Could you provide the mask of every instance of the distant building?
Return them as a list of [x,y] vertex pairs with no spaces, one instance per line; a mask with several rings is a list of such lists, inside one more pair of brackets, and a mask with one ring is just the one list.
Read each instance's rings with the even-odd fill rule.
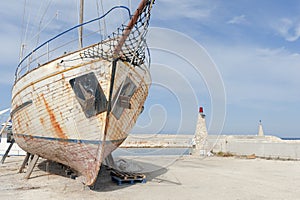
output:
[[261,120],[259,120],[258,134],[258,136],[264,136],[264,134]]

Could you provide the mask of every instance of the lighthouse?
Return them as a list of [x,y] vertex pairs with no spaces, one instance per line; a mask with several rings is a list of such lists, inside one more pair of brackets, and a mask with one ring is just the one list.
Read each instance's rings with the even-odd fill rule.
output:
[[200,107],[199,110],[198,117],[195,134],[192,143],[193,146],[192,155],[200,156],[201,155],[205,155],[207,154],[206,150],[207,152],[206,144],[207,146],[207,136],[208,136],[206,124],[205,117],[205,115],[203,111],[203,107]]
[[261,120],[259,120],[258,134],[258,136],[264,136],[264,134]]

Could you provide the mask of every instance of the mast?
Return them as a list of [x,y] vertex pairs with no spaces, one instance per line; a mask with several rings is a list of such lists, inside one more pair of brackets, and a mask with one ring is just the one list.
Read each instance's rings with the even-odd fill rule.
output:
[[139,5],[137,9],[129,22],[126,28],[123,32],[122,37],[121,37],[119,42],[115,48],[114,51],[114,58],[117,58],[118,55],[121,50],[122,47],[125,42],[131,31],[134,26],[135,23],[137,22],[138,18],[142,12],[145,7],[146,7],[148,0],[142,0]]
[[[84,0],[80,0],[80,5],[79,20],[79,24],[82,24],[83,23],[83,19],[84,11],[83,13],[84,9]],[[82,48],[83,46],[82,36],[83,34],[83,28],[81,25],[78,30],[79,38],[79,48]]]

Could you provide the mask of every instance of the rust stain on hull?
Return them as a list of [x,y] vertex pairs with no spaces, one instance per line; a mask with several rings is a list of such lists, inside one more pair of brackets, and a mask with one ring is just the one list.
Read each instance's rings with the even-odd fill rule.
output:
[[17,121],[18,127],[21,127],[20,119],[18,117]]
[[[62,71],[56,72],[49,66],[50,75],[46,76],[52,80],[46,81],[45,73],[38,73],[38,70],[34,71],[36,74],[31,75],[33,83],[38,83],[35,90],[24,90],[28,84],[20,80],[15,86],[13,95],[14,97],[13,102],[16,106],[22,98],[32,91],[32,99],[35,105],[35,109],[28,110],[28,115],[21,112],[14,116],[13,123],[17,126],[14,126],[17,132],[21,134],[27,134],[30,136],[17,136],[17,143],[29,152],[38,155],[47,159],[62,163],[69,166],[80,173],[84,178],[83,182],[87,185],[93,185],[96,180],[103,159],[111,152],[116,149],[127,136],[127,134],[134,124],[139,114],[147,95],[150,81],[150,73],[137,70],[126,63],[120,62],[119,61],[115,88],[120,87],[127,75],[135,83],[137,88],[130,101],[131,109],[126,109],[118,121],[112,113],[107,120],[107,110],[92,118],[87,118],[83,115],[82,110],[77,102],[72,102],[74,98],[74,94],[68,80],[74,77],[79,76],[90,69],[88,64],[78,64],[81,68],[71,71],[75,67],[69,67],[67,73],[53,78],[53,74],[58,75]],[[97,65],[101,70],[97,68],[95,72],[103,90],[107,96],[109,92],[110,72],[110,63],[101,60]],[[99,140],[99,143],[92,144],[80,143],[82,139],[87,140]],[[44,137],[56,137],[64,140],[49,140],[39,139],[39,136]],[[77,143],[65,142],[64,139],[76,139]],[[29,127],[22,121],[28,120]],[[104,136],[104,131],[106,125],[107,127],[106,136]],[[125,74],[129,71],[128,66],[131,71],[129,75]],[[65,119],[65,123],[60,121]],[[81,134],[84,132],[88,134]]]
[[64,133],[60,125],[57,121],[52,109],[49,107],[48,103],[45,98],[43,94],[41,94],[41,96],[46,107],[46,109],[49,115],[51,124],[54,129],[56,134],[59,138],[68,139],[68,138]]
[[44,119],[42,118],[40,118],[40,122],[44,127]]

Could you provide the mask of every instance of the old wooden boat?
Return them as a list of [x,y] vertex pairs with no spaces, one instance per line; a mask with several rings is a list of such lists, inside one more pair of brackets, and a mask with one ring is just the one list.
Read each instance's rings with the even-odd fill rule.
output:
[[[39,46],[22,59],[16,71],[15,82],[12,91],[12,109],[11,114],[14,138],[18,145],[27,152],[67,165],[82,175],[84,183],[90,186],[95,183],[102,161],[126,139],[129,131],[134,125],[143,108],[144,102],[147,96],[151,81],[145,36],[149,22],[153,0],[142,0],[133,15],[126,6],[115,6],[98,18],[82,23],[52,38]],[[125,9],[128,13],[128,21],[120,26],[117,30],[103,40],[82,48],[82,28],[106,17],[116,9]],[[53,48],[53,52],[49,47],[53,41],[76,29],[79,29],[80,48],[67,54],[68,50],[59,57],[48,60],[58,47]],[[68,44],[73,41],[64,41]],[[43,58],[47,61],[42,62]]]

